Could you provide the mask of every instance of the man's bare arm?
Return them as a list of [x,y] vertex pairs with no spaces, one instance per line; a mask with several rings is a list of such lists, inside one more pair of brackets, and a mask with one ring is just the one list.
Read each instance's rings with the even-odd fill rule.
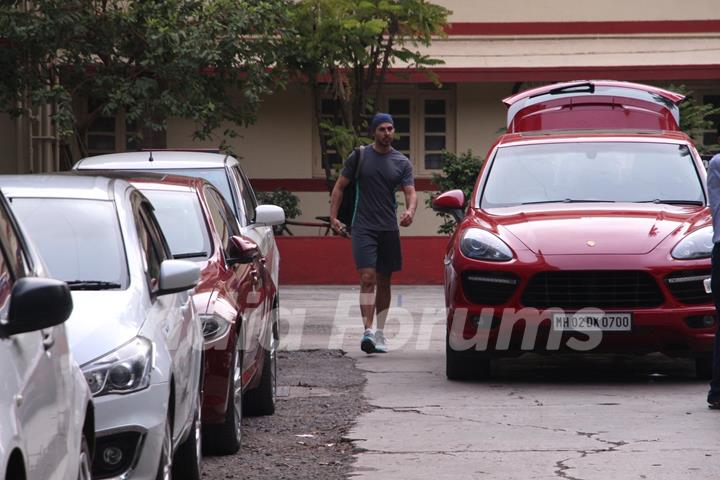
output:
[[415,190],[414,185],[403,186],[403,190],[405,197],[406,210],[402,214],[400,220],[400,225],[406,227],[412,224],[414,216],[416,211],[417,205],[417,195]]
[[346,226],[336,218],[342,201],[345,188],[349,185],[350,181],[347,177],[340,175],[337,180],[331,193],[330,214],[330,219],[331,227],[336,233],[343,234],[346,230]]

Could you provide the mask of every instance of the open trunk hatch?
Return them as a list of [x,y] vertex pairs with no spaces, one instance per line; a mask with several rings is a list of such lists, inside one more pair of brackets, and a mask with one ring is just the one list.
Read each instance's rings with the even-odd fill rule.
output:
[[502,101],[508,106],[507,123],[508,133],[555,130],[613,129],[652,130],[679,130],[679,103],[684,99],[683,95],[658,88],[635,83],[614,81],[577,81],[565,83],[555,84],[529,90],[507,98]]

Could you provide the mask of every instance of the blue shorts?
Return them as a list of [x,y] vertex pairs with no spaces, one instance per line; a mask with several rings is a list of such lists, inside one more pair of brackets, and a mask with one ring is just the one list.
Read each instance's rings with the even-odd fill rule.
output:
[[357,269],[366,268],[373,268],[379,273],[389,274],[393,272],[400,271],[402,266],[402,259],[399,230],[387,231],[378,231],[361,228],[352,228],[352,250]]

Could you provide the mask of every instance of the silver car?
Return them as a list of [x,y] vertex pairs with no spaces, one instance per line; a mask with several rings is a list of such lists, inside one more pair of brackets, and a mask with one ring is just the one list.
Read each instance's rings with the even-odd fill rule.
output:
[[258,205],[254,191],[238,160],[231,155],[196,151],[155,151],[151,152],[129,152],[95,156],[82,159],[73,166],[74,170],[96,170],[155,171],[179,175],[204,178],[217,188],[232,208],[240,224],[241,233],[257,243],[268,266],[276,289],[279,285],[279,265],[280,257],[271,225],[256,222],[258,211],[263,211],[263,216],[275,217],[281,215],[284,222],[284,212],[280,207],[272,205]]
[[0,366],[0,474],[0,478],[17,480],[34,479],[63,480],[70,479],[89,480],[94,440],[93,405],[87,383],[69,351],[65,322],[72,310],[72,297],[65,282],[45,278],[46,270],[42,261],[18,227],[4,198],[0,194]]
[[0,184],[21,224],[37,246],[51,274],[69,283],[75,308],[67,324],[72,352],[80,364],[94,397],[96,413],[96,452],[93,468],[93,478],[200,478],[201,381],[203,341],[201,326],[188,291],[197,284],[200,269],[189,261],[173,260],[148,200],[127,182],[117,179],[76,175],[0,176]]

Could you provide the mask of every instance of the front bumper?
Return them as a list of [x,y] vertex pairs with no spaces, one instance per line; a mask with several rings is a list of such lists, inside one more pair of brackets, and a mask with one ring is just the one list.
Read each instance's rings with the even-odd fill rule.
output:
[[[516,355],[525,351],[543,352],[580,350],[567,344],[578,346],[578,342],[593,346],[591,352],[640,353],[660,352],[675,356],[699,356],[712,352],[718,322],[711,296],[703,297],[703,276],[709,276],[710,266],[709,259],[683,262],[670,260],[659,254],[652,256],[573,256],[537,257],[523,251],[518,259],[506,264],[470,261],[463,258],[446,261],[446,300],[448,308],[448,341],[459,350],[470,348],[492,352],[496,355]],[[544,306],[529,308],[525,303],[538,297],[525,296],[526,290],[535,276],[547,272],[581,272],[585,271],[609,272],[624,271],[637,271],[650,278],[656,285],[652,306],[639,307],[635,306],[599,308],[607,313],[619,312],[632,314],[632,330],[622,332],[600,332],[599,342],[596,333],[592,343],[585,332],[558,332],[552,329],[552,312],[573,313],[593,305],[548,308]],[[475,279],[495,282],[491,289],[496,298],[506,295],[501,301],[483,303],[478,298],[478,291],[471,293],[464,291],[468,273],[476,275]],[[691,302],[679,296],[676,278],[690,272],[695,283]],[[508,279],[514,279],[514,286],[508,288]]]
[[625,332],[558,332],[551,329],[552,310],[544,311],[511,307],[497,308],[471,306],[467,308],[451,308],[448,317],[448,335],[450,343],[462,351],[470,348],[492,352],[497,355],[514,355],[527,351],[542,353],[557,351],[569,352],[574,351],[584,352],[633,353],[638,354],[660,352],[673,356],[696,356],[712,352],[717,322],[712,327],[704,327],[699,319],[715,315],[714,307],[698,307],[679,309],[638,310],[628,312],[633,314],[632,330]]
[[[168,409],[169,393],[169,383],[165,382],[151,385],[142,391],[124,395],[108,395],[95,398],[96,447],[95,458],[93,465],[93,478],[131,479],[156,479],[162,446]],[[123,451],[122,458],[113,464],[117,456],[105,451],[112,446]]]

